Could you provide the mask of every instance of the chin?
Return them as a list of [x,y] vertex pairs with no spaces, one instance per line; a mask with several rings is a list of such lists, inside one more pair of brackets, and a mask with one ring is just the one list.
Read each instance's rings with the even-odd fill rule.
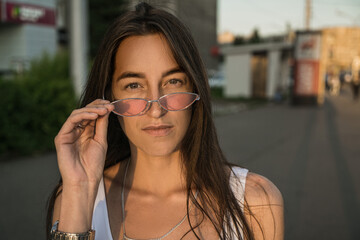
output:
[[158,157],[164,157],[169,156],[179,151],[179,147],[175,145],[167,143],[161,144],[162,143],[160,143],[154,144],[150,144],[142,148],[142,147],[139,148],[142,152],[149,156]]

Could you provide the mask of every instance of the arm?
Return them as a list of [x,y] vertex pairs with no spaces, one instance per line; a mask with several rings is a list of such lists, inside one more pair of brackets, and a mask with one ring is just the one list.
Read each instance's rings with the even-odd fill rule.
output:
[[86,232],[91,228],[92,212],[98,188],[103,172],[107,148],[107,135],[108,117],[113,107],[108,101],[98,99],[81,109],[74,110],[62,127],[55,139],[55,143],[59,168],[63,182],[61,194],[56,199],[54,208],[53,221],[59,220],[58,231],[73,233],[79,233]]
[[264,177],[250,172],[247,177],[245,191],[245,199],[247,207],[244,211],[249,225],[253,232],[255,239],[274,240],[280,240],[284,239],[284,215],[283,211],[284,207],[283,199],[281,194],[277,187],[270,181]]

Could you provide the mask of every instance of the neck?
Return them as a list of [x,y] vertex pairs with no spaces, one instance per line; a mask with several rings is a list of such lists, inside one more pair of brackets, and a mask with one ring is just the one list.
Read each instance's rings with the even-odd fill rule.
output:
[[131,189],[150,194],[164,196],[185,190],[186,186],[185,178],[182,166],[182,162],[179,150],[178,151],[169,155],[163,156],[150,156],[136,150],[136,153],[132,153],[131,160],[129,164],[126,180],[126,186]]

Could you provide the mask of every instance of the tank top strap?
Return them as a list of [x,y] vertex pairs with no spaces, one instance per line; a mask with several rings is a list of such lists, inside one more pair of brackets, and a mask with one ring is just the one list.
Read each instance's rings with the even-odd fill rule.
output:
[[104,179],[102,178],[100,182],[98,191],[94,206],[92,221],[92,227],[95,231],[95,239],[98,240],[104,239],[109,240],[113,240],[110,228],[107,206],[106,201],[106,196],[105,192]]
[[243,210],[244,203],[245,187],[246,183],[246,179],[248,172],[248,170],[244,168],[238,167],[232,167],[232,171],[231,173],[229,183],[230,181],[230,186],[235,196],[239,202]]

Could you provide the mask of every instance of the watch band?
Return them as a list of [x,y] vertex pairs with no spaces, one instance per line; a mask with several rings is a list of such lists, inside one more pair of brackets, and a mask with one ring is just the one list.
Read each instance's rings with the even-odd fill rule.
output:
[[50,240],[94,240],[95,238],[95,230],[92,230],[92,229],[87,232],[81,233],[72,233],[62,232],[57,230],[58,228],[59,221],[56,221],[52,228],[50,232]]

